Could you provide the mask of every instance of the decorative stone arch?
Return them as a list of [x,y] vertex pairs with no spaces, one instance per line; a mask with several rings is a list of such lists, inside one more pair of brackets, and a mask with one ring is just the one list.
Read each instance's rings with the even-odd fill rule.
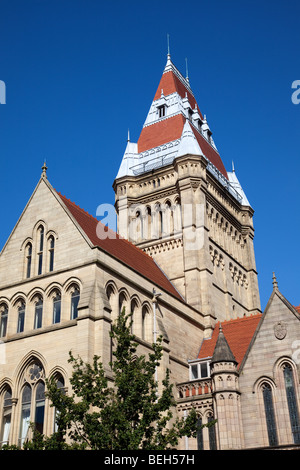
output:
[[34,302],[36,297],[39,296],[43,298],[44,298],[45,292],[42,288],[38,287],[34,287],[28,294],[27,296],[28,300],[30,303]]
[[[11,378],[7,377],[3,377],[0,381],[0,399],[1,401],[1,397],[7,388],[10,388],[13,393],[13,382]],[[0,408],[1,410],[1,405]]]
[[80,279],[76,277],[72,277],[65,281],[65,282],[62,287],[63,287],[63,291],[66,293],[70,292],[71,289],[74,288],[75,284],[79,289],[81,293],[83,287]]
[[28,236],[28,237],[25,238],[21,244],[20,249],[21,252],[24,251],[28,243],[34,244],[32,243],[34,242],[33,238]]
[[33,225],[32,232],[32,238],[34,241],[35,237],[35,236],[40,226],[44,226],[43,227],[45,231],[44,233],[46,234],[48,230],[48,228],[46,220],[42,219],[40,219]]
[[67,388],[66,385],[68,382],[68,375],[66,371],[62,366],[58,365],[57,365],[51,369],[47,377],[50,379],[52,379],[52,378],[56,380],[57,379],[60,377],[62,377],[64,381],[64,386],[65,390]]
[[15,386],[15,394],[18,395],[23,385],[23,381],[24,375],[28,367],[32,364],[36,363],[40,364],[43,369],[44,373],[44,377],[47,377],[48,373],[48,366],[47,362],[45,358],[42,354],[35,350],[32,350],[27,353],[19,363],[15,371],[12,379]]
[[58,234],[57,233],[57,232],[52,229],[50,229],[46,232],[45,236],[47,240],[52,236],[53,236],[55,240],[58,240],[59,238]]
[[50,298],[54,296],[56,292],[59,292],[61,295],[63,291],[63,286],[57,282],[53,282],[48,286],[47,287],[45,291],[45,297]]
[[26,303],[27,297],[27,295],[22,291],[18,291],[18,292],[14,294],[10,301],[11,306],[14,308],[15,308],[17,303],[21,301],[25,303]]

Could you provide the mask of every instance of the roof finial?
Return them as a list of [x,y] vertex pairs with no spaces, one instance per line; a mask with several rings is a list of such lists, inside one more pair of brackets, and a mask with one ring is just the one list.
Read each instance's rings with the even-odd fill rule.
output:
[[168,59],[170,59],[170,43],[169,39],[170,37],[168,33],[167,36],[167,43],[168,55],[167,53]]
[[130,132],[128,128],[128,135],[127,142],[130,142]]
[[186,78],[187,82],[189,82],[188,71],[188,60],[189,59],[185,58],[186,64]]
[[44,164],[42,168],[42,175],[40,175],[44,178],[47,178],[47,172],[46,174],[48,167],[47,169],[46,162],[45,160],[44,163]]
[[272,284],[273,282],[273,288],[274,290],[278,289],[278,284],[274,271],[273,274],[273,279]]
[[232,172],[235,172],[234,163],[232,160]]

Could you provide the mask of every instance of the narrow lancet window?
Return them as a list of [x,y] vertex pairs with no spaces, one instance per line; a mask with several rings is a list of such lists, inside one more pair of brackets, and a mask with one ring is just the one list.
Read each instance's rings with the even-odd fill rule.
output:
[[22,301],[18,308],[18,317],[17,332],[19,333],[24,331],[25,317],[25,303],[23,302]]
[[29,242],[26,246],[26,278],[30,278],[31,274],[32,255],[32,244],[30,243]]
[[5,393],[4,397],[3,408],[3,412],[1,428],[0,443],[0,449],[3,445],[7,445],[9,442],[9,436],[11,424],[12,408],[12,395],[11,390],[12,389],[8,388]]
[[42,226],[40,226],[39,231],[39,242],[38,261],[38,275],[40,275],[42,274],[43,258],[44,238],[44,227]]
[[60,293],[57,293],[55,297],[53,299],[53,324],[58,323],[60,322],[61,316],[61,297]]
[[8,308],[5,304],[4,306],[2,306],[0,310],[1,314],[0,321],[0,337],[5,337],[7,332],[8,313]]
[[49,239],[49,270],[51,273],[54,269],[54,249],[55,243],[54,238],[52,235]]
[[78,288],[76,287],[72,293],[71,296],[71,319],[76,319],[78,315],[78,305],[80,297],[80,293]]
[[41,435],[43,432],[44,419],[45,407],[45,386],[43,382],[39,382],[36,388],[35,412],[34,422],[35,426],[35,428]]
[[21,418],[20,425],[19,444],[21,448],[22,446],[28,436],[30,421],[30,416],[31,402],[32,392],[31,388],[27,383],[23,389],[22,398]]
[[34,329],[38,329],[42,327],[43,306],[43,301],[44,300],[40,299],[36,302],[35,307],[35,316],[34,325]]
[[295,389],[293,374],[292,369],[290,365],[286,365],[284,369],[284,377],[286,393],[287,398],[291,427],[294,441],[295,445],[300,443],[300,434],[299,415],[296,396]]
[[270,446],[274,446],[278,445],[277,433],[273,401],[272,392],[271,386],[268,384],[264,384],[262,389],[264,402],[265,413],[267,428],[269,443]]

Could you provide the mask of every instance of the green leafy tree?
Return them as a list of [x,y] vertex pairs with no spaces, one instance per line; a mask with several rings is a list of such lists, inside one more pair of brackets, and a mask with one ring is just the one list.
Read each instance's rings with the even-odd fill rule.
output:
[[54,380],[47,380],[47,394],[56,410],[57,431],[52,436],[47,437],[34,433],[33,440],[24,446],[28,449],[55,449],[132,450],[136,449],[159,450],[174,448],[183,436],[196,436],[197,428],[197,417],[194,408],[185,419],[174,418],[172,409],[175,405],[169,373],[167,372],[158,396],[158,385],[155,379],[155,371],[162,357],[162,338],[158,339],[147,357],[137,353],[138,346],[131,332],[132,315],[126,316],[123,309],[112,329],[111,336],[115,346],[111,366],[115,382],[110,385],[99,356],[94,356],[92,363],[84,363],[80,357],[75,358],[70,352],[70,361],[74,369],[70,380],[72,387],[72,395],[67,395],[57,388]]

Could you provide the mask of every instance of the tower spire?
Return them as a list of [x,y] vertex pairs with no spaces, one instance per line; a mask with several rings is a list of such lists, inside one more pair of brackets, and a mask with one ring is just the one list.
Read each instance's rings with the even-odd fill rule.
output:
[[167,34],[167,52],[168,50],[167,54],[167,58],[170,59],[171,55],[170,57],[170,36],[171,35]]
[[188,60],[189,59],[185,58],[186,64],[186,79],[189,84],[188,68]]

